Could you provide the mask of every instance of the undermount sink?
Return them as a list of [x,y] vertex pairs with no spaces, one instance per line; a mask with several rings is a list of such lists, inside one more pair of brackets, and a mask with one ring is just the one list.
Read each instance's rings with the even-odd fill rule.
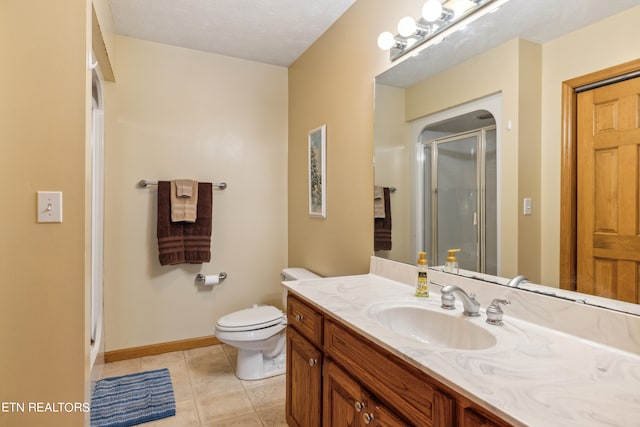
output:
[[418,301],[412,301],[406,300],[374,303],[366,309],[367,315],[378,322],[383,326],[399,335],[425,343],[448,348],[466,350],[480,350],[492,347],[497,343],[495,336],[480,326],[474,323],[472,319],[462,315],[461,311],[452,312],[446,311],[441,311],[438,307]]

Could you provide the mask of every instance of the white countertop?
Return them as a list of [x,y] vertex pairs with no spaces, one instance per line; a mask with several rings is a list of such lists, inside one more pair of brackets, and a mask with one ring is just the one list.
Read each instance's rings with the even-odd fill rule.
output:
[[[482,317],[464,318],[495,335],[497,345],[481,350],[459,350],[441,347],[401,336],[391,331],[366,314],[367,307],[377,302],[405,299],[433,306],[440,311],[440,298],[437,287],[432,287],[430,296],[427,300],[413,296],[413,287],[372,274],[288,282],[283,283],[291,292],[316,305],[378,344],[476,403],[515,425],[548,427],[589,426],[640,426],[640,356],[512,317],[505,307],[504,326],[492,326],[485,322],[485,303],[481,309]],[[462,317],[462,308],[457,297],[458,309],[452,314]],[[424,324],[425,329],[439,326]]]

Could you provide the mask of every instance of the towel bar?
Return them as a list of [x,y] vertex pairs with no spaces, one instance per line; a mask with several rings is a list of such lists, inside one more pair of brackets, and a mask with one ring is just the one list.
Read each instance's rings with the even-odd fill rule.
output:
[[[153,181],[143,180],[145,179],[138,181],[138,186],[142,188],[144,188],[148,186],[157,185],[157,181]],[[212,183],[213,187],[220,188],[218,189],[223,190],[227,188],[227,184],[226,182],[222,182],[220,183]]]

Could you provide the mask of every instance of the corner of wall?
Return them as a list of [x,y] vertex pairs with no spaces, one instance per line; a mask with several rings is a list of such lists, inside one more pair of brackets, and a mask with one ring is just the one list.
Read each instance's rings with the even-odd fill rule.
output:
[[[539,282],[541,278],[541,248],[542,234],[541,225],[542,209],[541,186],[541,108],[542,80],[542,45],[522,39],[518,40],[518,115],[519,119],[518,134],[518,274],[524,274],[533,281]],[[532,202],[532,215],[523,215],[523,202],[524,198],[530,198]]]
[[92,33],[92,48],[101,69],[104,79],[111,82],[115,82],[115,67],[113,61],[114,55],[110,55],[114,50],[115,45],[113,28],[114,26],[110,8],[106,0],[92,0],[92,19],[91,23]]

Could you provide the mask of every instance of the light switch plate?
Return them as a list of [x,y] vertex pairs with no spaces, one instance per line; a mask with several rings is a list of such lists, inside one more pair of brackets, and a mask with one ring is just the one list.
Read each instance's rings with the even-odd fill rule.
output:
[[37,194],[37,210],[38,208],[37,217],[37,221],[40,223],[44,223],[48,222],[59,223],[63,222],[62,219],[62,192],[49,192],[39,191]]
[[526,215],[531,215],[532,213],[532,211],[531,198],[524,198],[523,201],[523,214]]

